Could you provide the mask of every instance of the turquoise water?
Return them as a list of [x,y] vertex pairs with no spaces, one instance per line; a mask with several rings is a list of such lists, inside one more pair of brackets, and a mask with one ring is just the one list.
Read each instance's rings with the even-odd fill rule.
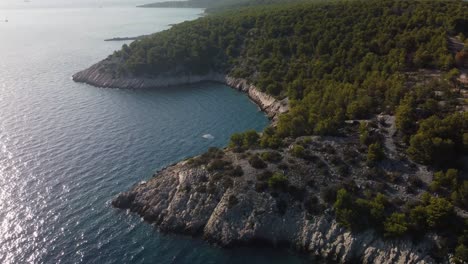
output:
[[[211,146],[225,146],[231,133],[253,128],[261,131],[269,121],[246,96],[222,85],[209,83],[167,89],[139,90],[101,89],[71,82],[71,75],[108,55],[121,46],[122,42],[103,42],[105,38],[140,35],[167,29],[168,25],[197,17],[203,11],[198,9],[136,9],[136,1],[62,1],[54,0],[26,3],[22,1],[3,0],[0,4],[0,20],[8,17],[9,23],[0,22],[0,263],[302,263],[304,259],[285,251],[264,249],[256,250],[246,249],[224,250],[210,245],[199,239],[158,233],[156,229],[133,214],[111,208],[110,201],[116,194],[151,176],[155,171],[189,156],[199,154]],[[213,135],[212,139],[203,138],[208,134]]]

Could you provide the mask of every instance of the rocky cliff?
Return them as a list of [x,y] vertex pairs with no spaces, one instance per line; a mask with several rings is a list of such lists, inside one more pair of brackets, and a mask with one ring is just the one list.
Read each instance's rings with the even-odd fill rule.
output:
[[[271,192],[258,188],[256,173],[238,154],[227,151],[224,156],[242,167],[245,173],[241,176],[230,177],[228,173],[210,172],[206,166],[194,166],[190,160],[181,162],[158,173],[149,181],[140,183],[130,191],[121,194],[112,202],[115,207],[128,209],[139,214],[147,221],[153,223],[163,231],[202,236],[209,241],[225,247],[263,243],[271,245],[288,245],[332,262],[349,263],[436,263],[430,254],[434,247],[434,242],[430,237],[419,243],[414,243],[409,240],[386,240],[372,231],[352,233],[341,227],[335,220],[333,213],[330,209],[323,211],[311,209],[306,210],[302,202],[281,191]],[[306,185],[300,179],[289,176],[291,181],[297,186]],[[328,180],[317,177],[316,182]],[[320,208],[318,203],[313,206]]]
[[115,67],[115,63],[107,59],[94,65],[87,69],[73,75],[73,81],[86,83],[94,86],[108,88],[141,89],[144,88],[158,88],[197,83],[207,81],[217,82],[225,84],[240,91],[247,93],[250,99],[256,103],[271,119],[276,120],[279,114],[286,112],[288,109],[288,99],[279,100],[261,91],[256,87],[248,83],[247,80],[230,77],[223,74],[215,73],[211,73],[204,75],[185,75],[171,76],[167,75],[155,77],[150,77],[118,76],[109,71],[109,68]]

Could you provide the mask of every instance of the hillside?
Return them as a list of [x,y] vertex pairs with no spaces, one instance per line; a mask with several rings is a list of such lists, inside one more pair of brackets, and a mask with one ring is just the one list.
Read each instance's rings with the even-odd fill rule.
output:
[[[467,177],[468,131],[467,94],[458,80],[466,61],[466,46],[454,54],[450,50],[455,38],[463,47],[468,3],[461,1],[424,1],[372,0],[285,4],[251,7],[212,14],[197,20],[176,25],[171,29],[134,42],[88,69],[75,75],[74,80],[99,86],[129,88],[160,87],[206,80],[223,82],[236,87],[240,82],[249,94],[254,92],[284,110],[275,113],[275,123],[260,135],[253,131],[232,135],[229,147],[224,150],[212,149],[207,153],[163,170],[152,179],[117,197],[113,205],[137,212],[166,231],[201,234],[208,239],[226,246],[260,241],[276,244],[281,241],[320,256],[345,263],[358,259],[373,262],[452,262],[468,260],[468,182]],[[285,103],[290,111],[284,113]]]

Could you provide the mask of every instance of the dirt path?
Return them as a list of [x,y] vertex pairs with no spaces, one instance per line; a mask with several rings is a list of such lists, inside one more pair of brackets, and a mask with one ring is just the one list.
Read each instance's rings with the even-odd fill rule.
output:
[[379,122],[379,128],[382,130],[387,132],[385,133],[384,134],[384,146],[386,150],[386,153],[390,159],[396,159],[398,158],[398,154],[397,147],[394,141],[394,136],[396,135],[397,131],[396,124],[396,120],[395,116],[385,115],[380,115],[378,116]]

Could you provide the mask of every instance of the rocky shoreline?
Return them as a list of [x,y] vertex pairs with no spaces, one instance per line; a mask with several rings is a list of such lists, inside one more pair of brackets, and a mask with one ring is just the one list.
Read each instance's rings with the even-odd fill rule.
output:
[[[300,203],[292,201],[280,194],[281,199],[277,199],[267,192],[258,192],[254,187],[255,173],[246,169],[248,165],[239,163],[246,171],[242,177],[235,178],[232,182],[225,180],[214,180],[217,176],[203,167],[194,168],[189,161],[184,161],[160,171],[149,181],[140,183],[128,192],[121,194],[111,202],[116,208],[127,209],[140,215],[146,221],[153,224],[164,232],[201,236],[208,241],[224,247],[247,245],[289,246],[327,261],[345,263],[437,263],[430,255],[434,247],[434,240],[429,237],[419,243],[414,243],[409,240],[386,240],[371,230],[359,233],[352,233],[341,227],[336,221],[332,211],[328,209],[321,213],[313,216],[306,213]],[[280,213],[278,207],[280,201],[287,201],[288,206],[286,212]],[[238,160],[235,153],[228,151],[224,154]]]
[[253,85],[249,84],[247,80],[243,79],[230,77],[223,74],[216,73],[212,73],[204,75],[181,75],[177,76],[141,77],[116,77],[112,74],[106,71],[107,66],[110,62],[105,60],[94,65],[87,69],[73,75],[72,78],[75,82],[85,83],[93,86],[107,88],[139,89],[150,88],[164,88],[172,86],[191,84],[208,81],[221,83],[231,87],[239,91],[246,93],[252,101],[258,105],[260,109],[266,113],[268,117],[275,122],[280,114],[288,111],[288,99],[278,100],[271,96],[261,91]]
[[[354,234],[337,224],[332,209],[305,209],[306,205],[310,206],[309,201],[298,199],[293,191],[268,192],[258,187],[260,171],[251,167],[244,154],[238,153],[226,149],[221,151],[222,158],[233,166],[241,168],[243,174],[234,176],[217,171],[211,171],[208,164],[192,164],[197,157],[177,163],[155,174],[150,180],[138,184],[129,191],[121,194],[112,201],[113,206],[137,213],[146,221],[152,223],[162,231],[167,232],[198,236],[224,247],[262,243],[275,246],[287,245],[327,261],[345,263],[441,263],[430,255],[438,243],[436,237],[428,236],[418,243],[408,239],[392,240],[383,238],[372,229]],[[356,180],[367,172],[356,138],[331,138],[315,137],[308,147],[318,159],[312,163],[304,163],[296,158],[294,168],[289,168],[288,177],[293,190],[305,190],[314,197],[314,206],[321,208],[323,201],[317,197],[321,189],[342,182],[339,165],[333,164],[335,158],[346,160],[346,150],[355,153],[353,158],[357,164],[351,167],[351,173]],[[246,93],[274,122],[280,114],[288,110],[287,98],[280,101],[262,92],[245,80],[214,73],[201,76],[188,75],[175,77],[165,76],[155,78],[115,77],[104,70],[107,62],[103,61],[73,76],[73,80],[99,87],[134,89],[164,87],[207,81],[219,82]],[[288,162],[295,159],[286,152],[295,142],[291,142],[282,154]],[[267,169],[274,171],[279,169],[278,165],[269,164]],[[329,172],[323,173],[323,163],[328,168]],[[330,148],[333,148],[334,156],[329,156]],[[442,262],[447,263],[451,261],[448,256]],[[394,186],[396,191],[404,188],[401,186]],[[315,185],[311,187],[311,178]],[[408,171],[408,175],[416,172]]]

